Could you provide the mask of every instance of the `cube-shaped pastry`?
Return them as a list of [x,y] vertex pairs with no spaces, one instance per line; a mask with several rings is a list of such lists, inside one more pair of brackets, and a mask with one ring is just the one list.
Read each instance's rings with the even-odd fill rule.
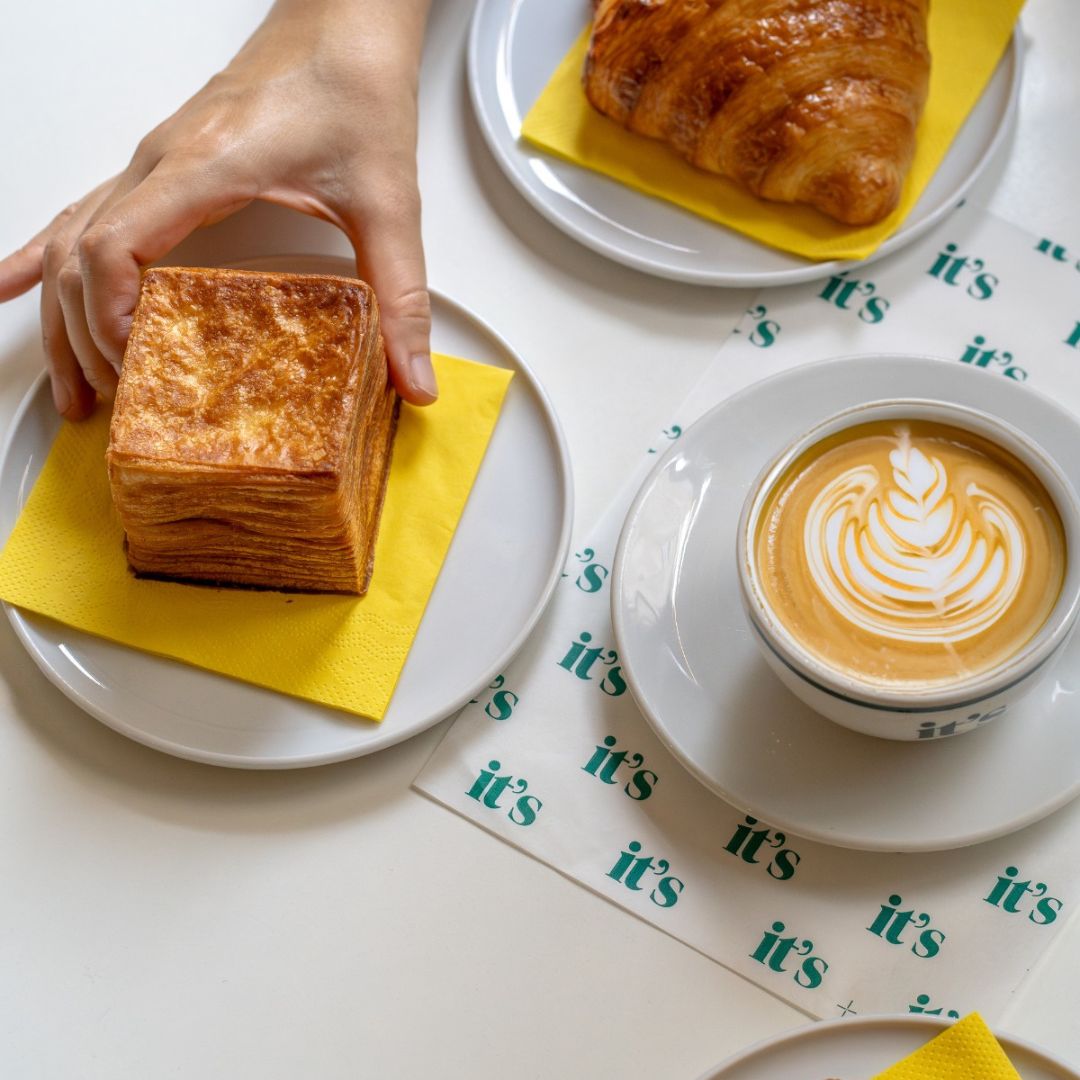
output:
[[127,346],[113,412],[107,461],[114,502],[124,529],[129,564],[140,575],[256,587],[364,594],[372,572],[376,537],[396,426],[399,399],[389,382],[376,298],[366,283],[342,277],[162,267],[146,271]]

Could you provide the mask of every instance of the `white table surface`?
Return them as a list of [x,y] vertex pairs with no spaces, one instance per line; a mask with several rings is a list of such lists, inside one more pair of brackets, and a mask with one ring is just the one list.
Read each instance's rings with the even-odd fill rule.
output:
[[[807,1022],[802,1014],[409,790],[409,783],[437,744],[442,727],[382,754],[333,767],[290,773],[242,773],[185,763],[130,743],[80,712],[37,672],[4,620],[0,624],[0,1075],[13,1078],[458,1077],[690,1077],[752,1041]],[[430,279],[492,322],[540,373],[560,413],[574,458],[579,522],[593,519],[647,433],[683,398],[750,296],[668,283],[611,264],[555,231],[519,198],[489,157],[469,109],[464,75],[464,45],[471,0],[434,0],[422,88],[421,175]],[[64,204],[125,163],[136,141],[226,61],[261,15],[267,0],[62,0],[5,5],[0,47],[0,250],[16,247]],[[1007,219],[1080,248],[1077,42],[1080,12],[1073,0],[1031,0],[1023,21],[1030,51],[1017,134],[1007,160],[982,181],[974,196]],[[1080,923],[1073,921],[1003,1026],[1080,1064],[1074,975],[1080,965]],[[0,308],[0,428],[4,428],[40,366],[35,293]],[[237,256],[313,243],[347,250],[333,233],[256,217],[236,230]]]

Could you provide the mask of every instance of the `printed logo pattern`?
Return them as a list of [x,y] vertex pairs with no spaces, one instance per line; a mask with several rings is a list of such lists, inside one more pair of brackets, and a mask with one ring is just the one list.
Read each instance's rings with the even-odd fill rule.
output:
[[[670,755],[635,709],[608,616],[612,557],[624,514],[645,473],[701,414],[723,397],[773,373],[812,360],[852,352],[920,352],[981,370],[986,377],[1030,382],[1080,412],[1080,307],[1074,298],[1079,259],[1057,239],[1036,238],[966,206],[931,237],[881,262],[802,286],[766,291],[752,305],[678,415],[663,418],[610,509],[569,558],[550,613],[523,652],[460,716],[416,784],[418,789],[807,1012],[823,1017],[900,1011],[954,1017],[978,1008],[992,1023],[1080,899],[1080,808],[1067,809],[1013,836],[957,852],[899,856],[846,851],[811,843],[729,807],[706,791]],[[964,723],[977,724],[993,717],[975,711]],[[926,739],[950,734],[929,723]]]

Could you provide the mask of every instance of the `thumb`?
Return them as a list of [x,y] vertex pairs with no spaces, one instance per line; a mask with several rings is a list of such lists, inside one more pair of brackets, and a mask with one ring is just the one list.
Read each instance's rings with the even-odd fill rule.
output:
[[427,285],[421,236],[419,196],[413,184],[408,194],[396,193],[391,205],[369,207],[363,217],[348,221],[349,235],[356,253],[358,272],[373,288],[379,303],[382,329],[392,381],[403,399],[415,405],[428,405],[437,399],[438,391],[430,354],[431,308]]

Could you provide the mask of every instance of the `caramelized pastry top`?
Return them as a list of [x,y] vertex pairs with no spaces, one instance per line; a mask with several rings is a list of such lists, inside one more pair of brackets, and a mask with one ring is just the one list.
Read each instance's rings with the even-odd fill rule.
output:
[[366,365],[385,363],[376,305],[369,285],[342,277],[161,267],[146,271],[125,355],[110,438],[110,458],[141,458],[194,466],[310,473],[335,472],[349,449],[350,421],[357,411]]

